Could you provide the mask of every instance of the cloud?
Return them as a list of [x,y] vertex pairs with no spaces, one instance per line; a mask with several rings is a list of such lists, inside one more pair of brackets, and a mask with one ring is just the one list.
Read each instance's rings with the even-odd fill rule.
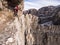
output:
[[52,5],[57,6],[55,5],[60,5],[59,1],[60,3],[60,0],[25,0],[24,5],[24,10],[31,9],[29,8],[34,8],[38,9],[45,6]]
[[24,5],[24,9],[36,8],[38,8],[38,4],[36,4],[33,2],[25,2]]

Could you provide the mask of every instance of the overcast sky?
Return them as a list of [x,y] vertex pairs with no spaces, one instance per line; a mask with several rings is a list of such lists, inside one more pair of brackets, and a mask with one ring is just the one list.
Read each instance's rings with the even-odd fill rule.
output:
[[34,8],[38,9],[45,6],[52,5],[57,6],[55,5],[60,5],[59,1],[60,3],[60,0],[24,0],[24,10],[31,9],[29,8]]

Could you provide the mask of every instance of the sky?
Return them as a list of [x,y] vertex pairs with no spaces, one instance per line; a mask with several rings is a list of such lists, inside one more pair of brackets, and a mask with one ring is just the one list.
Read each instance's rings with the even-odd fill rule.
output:
[[24,0],[24,10],[27,10],[33,8],[38,9],[45,6],[51,6],[51,5],[55,6],[60,5],[59,1],[60,3],[60,0]]

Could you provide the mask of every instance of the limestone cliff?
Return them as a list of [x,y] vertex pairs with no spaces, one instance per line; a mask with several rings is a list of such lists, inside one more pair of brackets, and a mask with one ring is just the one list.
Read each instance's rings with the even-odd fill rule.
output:
[[[19,0],[0,0],[0,45],[24,45],[24,31],[23,30],[25,30],[25,27],[24,26],[25,26],[24,20],[23,19],[24,19],[24,16],[22,15],[22,10],[23,10],[23,0],[20,0],[20,1]],[[11,4],[13,4],[13,5],[16,6],[14,5],[15,3],[18,3],[18,2],[15,1],[19,1],[19,4],[15,4],[19,6],[18,17],[14,17],[14,12],[13,12],[13,9]],[[9,5],[8,2],[10,2]],[[20,19],[18,20],[18,18]],[[11,2],[10,2],[11,1]],[[14,4],[13,3],[14,3]]]
[[[60,25],[55,25],[53,24],[47,25],[44,23],[41,24],[39,21],[43,21],[47,22],[48,21],[44,21],[46,20],[50,21],[51,20],[54,22],[55,19],[56,22],[60,22],[56,20],[58,20],[59,17],[60,19],[59,15],[60,17],[60,12],[59,14],[60,10],[60,6],[48,6],[46,7],[41,8],[38,10],[34,9],[30,9],[23,12],[24,15],[26,20],[26,24],[25,37],[25,44],[28,45],[60,45]],[[60,23],[55,23],[58,24]],[[36,14],[37,12],[37,16]],[[42,18],[43,20],[41,20]],[[46,23],[48,24],[50,23]],[[36,13],[35,14],[35,12],[36,12]],[[42,14],[43,14],[43,15],[42,16]],[[48,17],[48,18],[47,19],[47,17]],[[53,18],[51,18],[51,17],[52,17]]]
[[[60,25],[48,25],[50,26],[45,25],[41,25],[41,22],[39,25],[38,21],[39,22],[41,18],[39,18],[40,14],[38,17],[38,14],[42,13],[46,14],[45,13],[48,15],[52,10],[53,14],[51,13],[52,14],[54,18],[52,19],[56,19],[54,20],[52,21],[54,21],[57,19],[60,19],[59,14],[60,16],[60,13],[58,13],[60,11],[59,5],[58,8],[53,7],[55,6],[49,7],[47,7],[47,11],[45,10],[44,12],[44,9],[46,9],[46,7],[42,8],[41,10],[39,9],[40,10],[32,9],[31,9],[25,12],[23,12],[25,14],[22,14],[23,7],[24,7],[23,2],[23,0],[0,0],[0,45],[60,45]],[[18,5],[19,6],[18,17],[14,17],[13,7],[15,6]],[[54,12],[58,12],[56,13]],[[44,18],[46,18],[45,16]],[[58,17],[57,15],[58,14]]]

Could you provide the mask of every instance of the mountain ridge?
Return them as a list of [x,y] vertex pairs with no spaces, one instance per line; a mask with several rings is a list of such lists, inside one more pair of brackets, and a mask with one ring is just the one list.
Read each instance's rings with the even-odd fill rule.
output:
[[[49,6],[43,7],[37,10],[38,9],[29,9],[25,11],[23,11],[23,13],[24,15],[29,14],[34,15],[38,17],[40,18],[38,19],[41,19],[40,23],[43,23],[47,21],[44,21],[46,18],[46,20],[50,19],[53,23],[55,25],[60,25],[60,21],[58,21],[59,19],[57,18],[60,18],[59,11],[60,13],[60,5],[56,6]],[[44,17],[45,19],[43,20]],[[56,15],[56,13],[57,13],[57,14]],[[53,19],[54,19],[54,20],[53,21]],[[43,21],[43,22],[42,22],[42,21]]]

